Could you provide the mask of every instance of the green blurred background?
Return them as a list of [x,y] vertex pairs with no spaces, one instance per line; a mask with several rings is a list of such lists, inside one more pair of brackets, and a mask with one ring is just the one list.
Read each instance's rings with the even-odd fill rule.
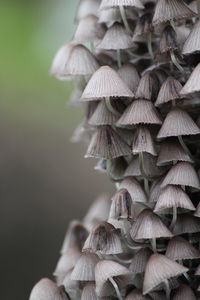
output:
[[74,145],[69,142],[70,136],[77,124],[81,119],[82,112],[69,108],[66,104],[72,88],[70,83],[59,82],[52,78],[48,74],[52,59],[57,49],[72,37],[74,31],[73,18],[78,0],[0,0],[0,177],[1,221],[0,232],[1,236],[0,257],[0,273],[1,277],[0,300],[27,300],[32,286],[43,276],[51,276],[59,255],[59,250],[68,224],[70,219],[83,217],[90,203],[101,192],[110,189],[110,185],[104,176],[96,174],[93,168],[94,162],[83,158],[85,150],[84,145]]

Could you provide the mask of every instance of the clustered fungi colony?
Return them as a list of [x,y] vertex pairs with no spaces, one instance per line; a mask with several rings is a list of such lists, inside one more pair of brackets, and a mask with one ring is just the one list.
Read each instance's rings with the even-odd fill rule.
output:
[[200,102],[199,98],[200,86],[200,1],[164,0],[81,0],[76,14],[77,29],[71,42],[60,48],[53,62],[51,73],[60,80],[74,80],[76,88],[70,102],[75,107],[82,107],[85,111],[84,119],[73,135],[73,141],[85,141],[88,145],[86,157],[93,157],[98,159],[95,169],[100,172],[106,173],[116,186],[116,191],[111,200],[106,196],[99,197],[94,203],[82,222],[71,221],[54,275],[56,280],[42,279],[32,290],[30,300],[65,300],[70,299],[93,300],[102,299],[148,300],[152,299],[193,300],[200,298],[200,206],[199,202],[200,186],[198,172],[200,168]]

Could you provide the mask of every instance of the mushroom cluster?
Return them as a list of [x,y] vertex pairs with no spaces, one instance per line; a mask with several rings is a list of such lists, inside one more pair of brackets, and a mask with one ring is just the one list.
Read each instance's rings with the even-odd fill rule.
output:
[[84,118],[73,134],[72,141],[77,142],[82,141],[88,145],[85,157],[96,158],[95,170],[106,174],[115,185],[116,191],[112,197],[104,195],[97,198],[82,221],[72,221],[67,232],[61,251],[61,255],[54,272],[55,282],[48,279],[42,279],[32,290],[29,300],[98,300],[102,299],[137,300],[194,300],[200,298],[200,182],[199,178],[200,168],[200,23],[200,0],[80,0],[75,20],[78,25],[72,40],[60,48],[55,57],[51,69],[51,74],[60,80],[74,80],[76,88],[70,100],[70,105],[85,110]]

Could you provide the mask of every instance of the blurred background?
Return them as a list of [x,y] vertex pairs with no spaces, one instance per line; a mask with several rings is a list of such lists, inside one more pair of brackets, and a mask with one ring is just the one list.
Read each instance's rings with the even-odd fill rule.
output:
[[68,107],[66,103],[70,95],[72,88],[70,83],[56,81],[48,75],[51,62],[58,48],[72,37],[74,29],[73,20],[78,0],[0,0],[0,146],[0,177],[1,221],[0,232],[1,236],[0,251],[0,269],[1,277],[0,300],[27,300],[32,287],[42,276],[51,276],[58,258],[63,238],[70,220],[74,218],[82,218],[90,204],[97,195],[103,191],[109,191],[111,187],[104,175],[97,175],[93,169],[94,161],[84,159],[85,149],[83,145],[70,144],[70,137],[81,118],[81,112]]

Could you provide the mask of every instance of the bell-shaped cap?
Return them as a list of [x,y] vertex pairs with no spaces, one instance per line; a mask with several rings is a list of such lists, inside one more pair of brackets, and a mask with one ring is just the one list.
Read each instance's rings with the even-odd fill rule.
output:
[[120,220],[121,219],[125,219],[129,220],[134,219],[134,213],[133,202],[131,196],[127,190],[123,188],[124,189],[119,189],[114,195],[111,200],[111,205],[109,218],[114,219]]
[[57,287],[57,286],[54,282],[49,279],[45,278],[43,278],[34,286],[31,292],[29,300],[69,300],[69,298],[67,294],[65,292],[63,288],[64,287]]
[[151,255],[153,254],[151,249],[149,248],[143,248],[139,250],[134,256],[129,267],[130,271],[134,274],[140,274],[145,272],[146,265]]
[[68,43],[61,47],[56,54],[53,60],[51,68],[50,73],[58,79],[63,80],[69,79],[65,74],[65,70],[66,64],[68,61],[72,50],[74,46],[74,44],[72,43]]
[[107,125],[111,125],[115,124],[118,120],[119,118],[120,117],[115,114],[114,114],[108,110],[106,105],[105,101],[101,101],[98,105],[96,109],[93,114],[89,120],[89,124],[95,126]]
[[104,24],[106,24],[109,29],[114,23],[119,22],[121,21],[121,17],[120,12],[118,8],[111,8],[104,10],[100,10],[99,13],[99,18],[98,22]]
[[149,198],[149,202],[153,204],[157,202],[162,190],[161,183],[162,185],[163,178],[160,179],[153,182],[151,187],[150,190]]
[[134,100],[126,109],[117,123],[118,126],[124,126],[131,125],[146,124],[158,125],[162,124],[162,122],[152,102],[151,102],[147,100],[143,100],[139,99],[141,100]]
[[131,98],[135,95],[132,92],[126,85],[119,76],[116,71],[111,68],[108,66],[104,66],[100,68],[93,74],[93,75],[89,81],[83,93],[81,98],[82,100],[91,101],[101,99],[103,99],[107,97],[126,97]]
[[185,95],[191,94],[200,91],[200,62],[194,69],[189,78],[185,84],[180,92],[180,94],[184,96]]
[[173,260],[181,260],[196,259],[200,258],[200,252],[192,245],[186,240],[183,238],[179,236],[176,236],[171,239],[168,244],[165,255],[170,259]]
[[114,7],[118,7],[122,6],[127,7],[132,7],[140,9],[143,9],[144,7],[144,6],[141,0],[102,0],[100,7],[101,10],[108,9]]
[[132,146],[132,150],[133,154],[137,154],[145,152],[150,154],[154,156],[158,155],[157,154],[153,139],[150,132],[147,127],[141,126],[139,126],[136,131],[134,135]]
[[173,228],[173,234],[176,235],[187,234],[192,233],[196,233],[200,231],[200,222],[199,218],[197,218],[189,214],[184,214],[184,218],[182,215],[178,215],[177,220]]
[[179,162],[171,168],[164,179],[162,183],[162,187],[166,187],[168,185],[179,185],[191,187],[198,189],[200,189],[200,184],[198,176],[194,168],[190,163],[184,162]]
[[126,169],[124,173],[124,177],[140,177],[142,175],[141,172],[139,164],[139,161],[138,156],[134,156],[130,163]]
[[166,172],[166,167],[161,167],[157,166],[157,157],[152,155],[148,153],[143,153],[143,172],[145,173],[145,177],[149,178],[149,179],[153,178],[154,179],[161,176],[162,175]]
[[82,292],[81,299],[82,300],[98,300],[98,298],[96,294],[95,288],[95,284],[93,283],[89,283],[85,285]]
[[143,14],[140,18],[139,16],[134,32],[134,36],[133,40],[135,40],[135,36],[137,39],[137,36],[141,36],[153,31],[152,20],[152,14],[148,12],[148,13]]
[[142,294],[142,292],[140,290],[136,289],[132,290],[125,298],[125,300],[152,300],[152,298],[150,296],[146,295],[146,296]]
[[151,239],[168,237],[172,237],[172,234],[163,223],[159,217],[150,210],[149,209],[145,209],[140,213],[135,222],[132,226],[130,232],[131,238],[134,240],[147,239]]
[[85,157],[92,157],[99,158],[112,159],[123,156],[126,156],[131,154],[131,150],[129,146],[125,143],[117,132],[110,127],[108,126],[102,126],[97,128],[97,130],[92,139],[88,148],[87,153]]
[[125,83],[133,93],[135,93],[139,84],[140,78],[140,77],[137,70],[136,69],[133,64],[129,63],[126,63],[128,64],[124,64],[118,71],[118,74],[120,77]]
[[99,257],[95,254],[91,253],[83,253],[77,262],[75,266],[71,275],[71,279],[77,281],[95,281],[95,268],[96,264],[100,261]]
[[173,163],[179,161],[188,162],[192,163],[193,162],[189,155],[184,150],[178,141],[179,140],[173,139],[172,139],[164,141],[161,145],[160,152],[158,157],[157,164],[159,166],[161,166]]
[[175,51],[178,50],[177,41],[177,37],[176,33],[174,29],[171,25],[167,25],[164,29],[162,33],[162,37],[161,38],[159,48],[160,46],[160,53],[163,54],[171,51]]
[[77,261],[80,257],[81,255],[80,251],[75,248],[70,248],[72,249],[67,250],[59,259],[54,272],[54,276],[58,277],[63,276],[74,267]]
[[[65,274],[64,279],[62,276],[59,280],[61,281],[61,283],[70,296],[70,299],[72,299],[80,297],[80,283],[77,281],[71,280],[71,276],[73,269],[70,270],[70,271]],[[57,280],[58,282],[58,278],[56,278]]]
[[188,269],[181,265],[169,259],[165,256],[160,254],[153,254],[150,258],[146,266],[146,267],[143,286],[143,294],[147,294],[155,288],[166,280],[179,276],[188,271]]
[[180,208],[191,211],[193,211],[196,209],[195,208],[187,193],[184,192],[183,189],[175,186],[168,185],[162,190],[160,195],[158,199],[155,207],[154,212],[165,212],[173,208],[173,207]]
[[132,177],[127,177],[129,178],[124,179],[121,183],[119,187],[119,189],[126,189],[129,193],[131,196],[133,202],[140,202],[144,203],[147,202],[147,197],[143,189],[140,184],[136,179]]
[[160,89],[157,99],[155,103],[155,106],[159,106],[170,101],[172,101],[180,98],[180,92],[182,88],[182,86],[180,82],[171,76],[169,76],[163,83]]
[[199,203],[194,214],[195,217],[199,217],[200,219],[200,203]]
[[119,288],[120,289],[126,286],[130,281],[130,277],[131,273],[127,268],[116,262],[109,260],[102,260],[96,265],[95,270],[96,291],[96,292],[99,297],[103,297],[110,296],[114,294],[114,288],[111,284],[109,280],[111,278],[116,281],[117,284]]
[[61,250],[62,255],[70,249],[78,249],[80,252],[88,235],[88,231],[83,224],[78,221],[74,220],[75,221],[70,222],[70,224],[66,234],[64,240]]
[[68,60],[67,60],[63,71],[63,75],[66,76],[86,76],[91,75],[100,68],[99,64],[93,54],[84,46],[79,44],[80,45],[74,45],[69,56]]
[[93,15],[98,16],[98,11],[100,4],[101,0],[83,0],[79,2],[78,8],[76,16],[76,20],[80,21],[80,20],[85,18],[89,16],[89,15]]
[[200,51],[200,21],[197,21],[191,32],[188,37],[184,44],[182,51],[182,54],[186,55],[195,53]]
[[184,2],[183,0],[158,0],[156,6],[154,15],[153,20],[153,25],[158,25],[162,23],[165,23],[169,21],[175,21],[183,19],[189,19],[196,15]]
[[187,113],[183,110],[179,108],[175,108],[170,111],[165,119],[161,128],[157,136],[159,139],[169,137],[175,136],[194,135],[200,134],[200,130],[198,127],[189,115],[188,113]]
[[118,254],[123,252],[120,237],[120,233],[112,224],[105,222],[98,224],[94,229],[92,229],[87,239],[83,248],[83,251],[98,253],[98,252],[105,255]]
[[197,300],[197,299],[193,291],[188,285],[182,284],[181,284],[179,288],[176,291],[172,299],[173,300]]
[[93,202],[84,218],[84,224],[88,225],[86,224],[92,223],[93,220],[106,221],[109,215],[110,205],[110,199],[108,195],[102,194]]
[[148,71],[149,72],[145,72],[143,76],[141,77],[136,93],[136,98],[139,99],[153,100],[154,101],[157,97],[159,90],[160,86],[158,78],[155,73]]
[[73,38],[74,41],[79,42],[85,42],[97,40],[102,39],[105,33],[105,27],[101,24],[98,23],[98,19],[96,16],[92,15],[88,15],[88,16],[80,20]]

